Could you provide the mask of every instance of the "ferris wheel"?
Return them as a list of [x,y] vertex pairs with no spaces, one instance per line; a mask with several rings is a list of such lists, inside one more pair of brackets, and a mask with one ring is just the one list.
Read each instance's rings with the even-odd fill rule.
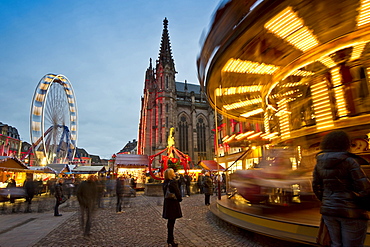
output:
[[47,74],[39,82],[34,94],[31,106],[30,121],[30,133],[33,150],[37,158],[38,162],[42,165],[53,163],[65,163],[73,160],[77,146],[77,106],[73,89],[71,84],[65,76],[58,74]]

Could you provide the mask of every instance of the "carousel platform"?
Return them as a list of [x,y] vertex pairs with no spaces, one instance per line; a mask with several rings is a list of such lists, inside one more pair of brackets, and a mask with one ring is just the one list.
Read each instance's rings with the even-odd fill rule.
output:
[[[296,205],[275,205],[271,206],[259,205],[250,205],[247,201],[240,197],[236,196],[230,199],[226,196],[222,196],[221,199],[212,204],[210,210],[217,216],[223,220],[238,227],[272,237],[288,241],[301,243],[311,245],[316,245],[316,236],[318,231],[320,219],[319,207],[307,207],[298,204]],[[369,226],[365,242],[365,246],[370,246],[370,229]]]

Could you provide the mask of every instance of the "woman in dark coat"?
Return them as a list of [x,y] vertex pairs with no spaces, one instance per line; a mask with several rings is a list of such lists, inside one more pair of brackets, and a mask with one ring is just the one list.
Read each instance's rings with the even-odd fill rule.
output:
[[62,216],[62,214],[59,214],[59,206],[60,204],[61,206],[64,193],[63,195],[63,184],[64,180],[63,178],[59,178],[59,179],[55,186],[55,193],[54,195],[56,199],[56,203],[54,209],[54,216]]
[[323,219],[329,230],[329,234],[332,242],[331,246],[363,246],[366,237],[368,217],[366,210],[360,208],[356,202],[357,195],[364,196],[370,194],[370,182],[363,170],[361,169],[360,164],[368,162],[358,156],[348,152],[351,143],[348,135],[343,131],[333,131],[325,136],[320,145],[322,150],[317,156],[317,163],[314,169],[312,187],[316,196],[321,202],[321,207],[320,211]]
[[203,180],[203,184],[205,197],[205,205],[210,205],[210,196],[213,195],[213,182],[211,178],[210,177],[210,173],[208,172],[206,172]]
[[176,219],[182,217],[182,213],[180,203],[182,200],[181,194],[178,186],[178,182],[175,178],[176,176],[173,169],[170,168],[165,171],[164,177],[165,175],[165,180],[163,184],[163,191],[165,196],[168,187],[170,192],[176,194],[176,199],[164,199],[163,210],[162,217],[168,220],[167,224],[168,234],[167,238],[167,242],[169,246],[178,246],[178,244],[174,242],[174,227]]

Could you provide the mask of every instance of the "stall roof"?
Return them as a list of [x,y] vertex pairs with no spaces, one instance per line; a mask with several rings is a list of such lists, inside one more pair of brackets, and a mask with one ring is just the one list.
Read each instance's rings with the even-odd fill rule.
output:
[[6,156],[0,156],[0,168],[3,169],[11,169],[15,170],[22,169],[22,170],[24,169],[28,170],[28,167],[22,162],[18,159],[14,157]]
[[72,173],[81,174],[94,174],[100,172],[106,172],[106,170],[104,166],[78,166],[72,170]]
[[47,173],[55,173],[55,170],[47,166],[30,166],[29,168],[30,170],[42,172]]
[[224,171],[225,169],[225,168],[218,164],[216,161],[212,160],[204,160],[199,163],[201,167],[202,167],[207,170],[212,171],[219,171],[217,170]]
[[125,154],[124,154],[117,154],[116,158],[115,163],[117,166],[126,167],[144,167],[148,166],[149,162],[148,156],[146,155]]
[[47,166],[53,170],[54,170],[55,173],[58,174],[62,172],[70,172],[70,168],[68,164],[48,164]]

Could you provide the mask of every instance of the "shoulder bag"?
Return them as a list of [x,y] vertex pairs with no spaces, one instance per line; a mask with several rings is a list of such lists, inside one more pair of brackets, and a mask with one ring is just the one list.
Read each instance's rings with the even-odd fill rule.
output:
[[166,191],[165,195],[165,199],[177,200],[175,193],[171,193],[169,189],[170,182],[169,184],[168,182]]
[[321,246],[330,246],[331,244],[331,240],[328,229],[322,217],[320,223],[320,224],[317,237],[316,240],[317,244],[319,244]]

